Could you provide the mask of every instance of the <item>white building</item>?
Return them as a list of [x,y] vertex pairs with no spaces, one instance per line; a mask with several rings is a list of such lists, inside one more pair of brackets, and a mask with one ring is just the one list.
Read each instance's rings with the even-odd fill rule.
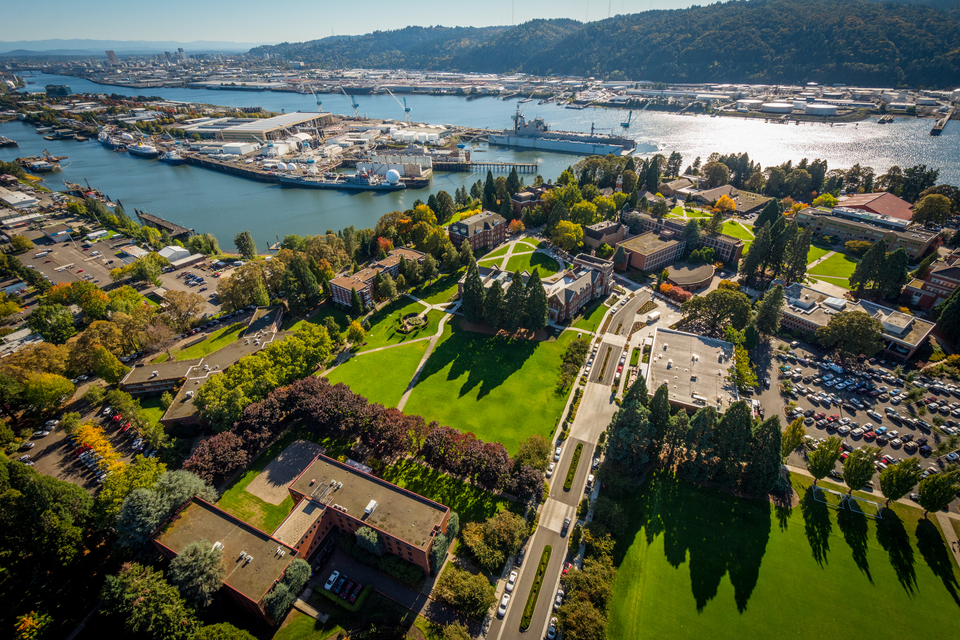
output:
[[166,246],[157,253],[161,256],[165,258],[172,263],[182,259],[190,257],[190,251],[185,248],[177,246]]

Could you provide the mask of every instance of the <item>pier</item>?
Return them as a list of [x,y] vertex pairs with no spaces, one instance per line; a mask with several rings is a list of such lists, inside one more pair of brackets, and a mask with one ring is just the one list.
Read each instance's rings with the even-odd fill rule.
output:
[[163,231],[167,231],[171,237],[176,239],[189,237],[195,235],[194,229],[189,229],[166,220],[160,217],[134,209],[135,213],[143,225]]
[[488,170],[492,172],[508,172],[516,168],[517,173],[536,174],[538,170],[538,163],[520,163],[498,162],[491,161],[487,162],[448,162],[434,161],[433,166],[434,170],[438,171],[457,172],[471,172]]
[[940,136],[947,123],[951,118],[953,114],[953,110],[950,110],[942,119],[938,120],[932,129],[930,133],[931,136]]

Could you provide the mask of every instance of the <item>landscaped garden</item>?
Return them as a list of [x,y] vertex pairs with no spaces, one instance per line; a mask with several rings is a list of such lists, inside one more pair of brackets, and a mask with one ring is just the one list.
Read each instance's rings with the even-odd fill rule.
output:
[[358,351],[364,351],[394,344],[398,344],[418,338],[431,335],[436,329],[439,318],[442,318],[442,312],[433,312],[430,323],[419,331],[407,333],[397,330],[401,327],[397,321],[412,313],[421,313],[427,310],[425,306],[419,302],[405,296],[401,296],[394,301],[375,312],[369,318],[369,327],[366,331],[365,340],[366,344],[359,347]]
[[[934,516],[924,519],[920,510],[896,503],[879,521],[848,510],[836,511],[812,498],[810,477],[792,476],[792,484],[801,502],[797,507],[778,508],[766,501],[739,498],[720,491],[681,481],[663,471],[650,476],[638,492],[619,501],[629,521],[614,553],[618,570],[610,612],[609,637],[632,637],[639,628],[647,635],[677,638],[807,637],[830,638],[905,638],[928,634],[948,638],[960,612],[960,573]],[[922,603],[923,632],[917,625],[918,604]]]
[[428,340],[423,340],[372,353],[359,353],[325,375],[332,384],[345,383],[356,393],[387,407],[397,406],[429,344]]
[[555,341],[541,342],[493,336],[466,331],[453,321],[453,329],[442,337],[425,366],[404,410],[461,430],[471,432],[484,441],[500,441],[513,455],[517,452],[520,441],[532,434],[540,434],[548,439],[552,438],[555,422],[561,415],[567,394],[557,394],[557,383],[562,354],[568,343],[578,334],[567,330]]

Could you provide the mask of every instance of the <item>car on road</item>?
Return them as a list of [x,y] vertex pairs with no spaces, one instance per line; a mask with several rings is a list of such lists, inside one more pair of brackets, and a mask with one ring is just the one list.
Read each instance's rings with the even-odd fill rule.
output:
[[505,593],[502,597],[498,609],[497,613],[498,617],[502,618],[505,614],[511,597],[510,594]]
[[561,537],[566,537],[569,528],[570,522],[570,518],[566,517],[564,520],[560,534],[561,534]]
[[555,640],[557,636],[558,622],[557,618],[555,617],[551,617],[549,626],[546,637],[547,637],[547,640]]
[[521,547],[521,548],[518,553],[516,561],[516,565],[518,566],[522,566],[523,561],[525,554],[525,547]]
[[25,442],[20,445],[20,449],[22,450],[26,450],[30,449],[34,447],[36,443],[32,442]]
[[548,467],[546,473],[546,478],[551,478],[553,474],[555,469],[556,463],[551,462]]
[[330,576],[327,582],[325,583],[324,588],[325,590],[329,590],[333,587],[340,575],[339,571],[334,571]]
[[518,576],[518,572],[512,570],[507,581],[505,588],[506,592],[512,592],[515,586]]

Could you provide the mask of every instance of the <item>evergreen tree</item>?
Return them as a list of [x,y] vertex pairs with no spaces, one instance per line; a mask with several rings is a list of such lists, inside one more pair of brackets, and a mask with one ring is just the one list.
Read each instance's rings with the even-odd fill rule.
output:
[[762,226],[756,234],[755,239],[741,263],[741,272],[748,283],[755,283],[764,276],[763,264],[767,261],[772,248],[771,225],[768,223]]
[[427,205],[428,208],[431,209],[439,221],[440,218],[440,206],[437,198],[435,194],[430,194],[428,198]]
[[507,178],[507,189],[508,193],[512,196],[519,192],[520,188],[520,179],[515,166],[511,170],[511,171]]
[[356,289],[352,287],[351,292],[351,314],[356,318],[361,316],[364,312],[364,307],[359,295]]
[[[415,261],[411,261],[407,279],[411,286],[418,284],[422,280],[426,282],[430,281],[437,277],[438,273],[437,261],[432,255],[428,254],[424,257],[422,266]],[[415,280],[411,280],[415,277]]]
[[380,292],[383,285],[383,276],[382,272],[376,272],[371,289],[372,293],[374,297],[380,299]]
[[504,297],[502,287],[499,281],[494,281],[492,285],[487,289],[483,299],[483,318],[486,323],[494,328],[499,328],[503,326],[504,308],[503,309]]
[[752,436],[752,416],[750,408],[745,401],[739,400],[729,407],[720,420],[715,431],[716,445],[716,452],[719,460],[717,472],[714,477],[714,481],[724,487],[732,488],[737,486],[742,478],[744,466],[748,459]]
[[921,261],[917,268],[913,273],[913,277],[920,279],[924,279],[932,263],[937,260],[939,255],[937,251],[933,251]]
[[808,227],[800,231],[793,239],[791,243],[787,246],[783,260],[783,267],[781,271],[781,276],[787,283],[802,282],[806,276],[807,260],[813,233],[812,227]]
[[500,216],[504,218],[508,222],[514,219],[519,217],[514,211],[512,205],[512,201],[509,199],[504,199],[501,204],[499,212]]
[[223,552],[221,547],[214,548],[206,539],[188,544],[171,562],[168,574],[170,583],[179,588],[181,594],[189,603],[199,607],[205,607],[211,604],[215,593],[219,590],[226,572],[222,557]]
[[256,247],[252,234],[248,231],[244,231],[236,235],[234,242],[238,251],[244,259],[249,260],[255,258],[257,254]]
[[492,175],[492,171],[488,170],[482,193],[483,201],[483,208],[487,210],[491,210],[497,205],[497,191],[495,182]]
[[649,418],[654,436],[653,434],[650,445],[650,457],[655,460],[659,457],[669,427],[670,419],[670,405],[668,395],[668,386],[662,383],[655,392],[649,405],[650,413]]
[[689,221],[685,226],[684,231],[684,238],[686,242],[685,251],[685,255],[689,256],[689,254],[699,246],[701,241],[701,230],[698,220],[694,218]]
[[566,206],[562,200],[557,200],[553,206],[548,217],[544,230],[547,235],[550,235],[562,219],[563,220],[570,221],[570,213]]
[[456,206],[452,197],[446,192],[446,191],[442,190],[437,194],[437,202],[440,210],[435,211],[439,222],[444,222],[450,219],[456,211]]
[[769,201],[764,207],[754,222],[754,228],[760,228],[766,223],[774,224],[782,215],[780,204],[778,200],[774,198]]
[[622,246],[618,246],[616,251],[614,254],[612,259],[614,264],[615,269],[619,271],[625,271],[627,264],[627,259],[625,250]]
[[549,319],[549,302],[537,268],[533,268],[533,273],[528,280],[525,289],[525,305],[523,323],[523,327],[532,331],[537,331],[546,327]]
[[294,252],[284,276],[285,283],[284,287],[291,309],[296,313],[301,313],[312,307],[320,300],[320,290],[317,281],[302,253]]
[[464,240],[461,245],[459,253],[459,260],[460,266],[467,266],[468,268],[476,265],[476,260],[471,246],[469,240]]
[[665,456],[667,466],[672,468],[678,461],[679,457],[683,451],[688,438],[690,429],[688,417],[686,411],[678,411],[675,415],[670,418],[667,430],[664,437],[660,455]]
[[451,272],[457,271],[461,266],[460,256],[451,242],[447,247],[443,255],[443,260],[444,268]]
[[608,436],[606,452],[608,459],[637,474],[641,473],[643,467],[650,459],[649,453],[654,435],[653,428],[649,420],[649,410],[639,402],[628,402],[624,401],[615,414],[608,428]]
[[512,333],[518,330],[522,325],[525,313],[526,301],[526,294],[522,277],[518,269],[512,276],[510,284],[506,293],[504,307],[504,325],[507,330]]
[[707,481],[714,475],[717,462],[714,434],[716,429],[719,415],[714,407],[708,406],[697,411],[690,422],[690,428],[687,433],[685,461],[680,465],[680,470],[683,475],[694,481],[703,482]]
[[657,194],[660,182],[660,172],[659,163],[655,161],[649,163],[645,175],[646,190]]
[[960,287],[957,287],[945,301],[936,307],[935,311],[939,311],[939,316],[937,322],[937,327],[944,335],[949,340],[955,344],[960,344]]
[[781,426],[779,416],[775,415],[757,424],[753,431],[749,451],[749,457],[742,481],[741,486],[746,492],[756,495],[762,495],[774,490],[780,477],[781,467]]
[[779,331],[785,300],[784,289],[782,285],[777,285],[766,292],[757,307],[755,320],[756,328],[761,334],[774,335]]
[[389,272],[384,272],[378,289],[377,290],[377,294],[380,299],[387,300],[393,300],[397,295],[397,286]]
[[262,279],[258,279],[253,298],[255,304],[260,307],[264,307],[269,306],[270,302],[269,296]]
[[632,402],[637,402],[645,406],[647,406],[649,402],[649,397],[645,379],[644,376],[639,376],[624,396],[623,403]]
[[798,224],[794,221],[789,224],[784,224],[785,228],[776,236],[771,253],[770,260],[775,276],[780,277],[787,266],[786,259],[791,246],[795,243],[801,232]]
[[898,249],[886,255],[878,279],[878,286],[880,293],[884,298],[893,299],[897,298],[908,281],[908,267],[909,259],[903,248]]
[[466,319],[471,322],[476,323],[482,323],[484,315],[484,302],[485,292],[483,286],[477,267],[474,266],[468,269],[468,273],[464,285],[463,298],[461,309]]
[[849,279],[849,284],[856,289],[858,296],[862,296],[864,289],[871,285],[876,283],[882,270],[886,255],[886,244],[884,240],[880,240],[869,249],[857,264],[853,273]]

